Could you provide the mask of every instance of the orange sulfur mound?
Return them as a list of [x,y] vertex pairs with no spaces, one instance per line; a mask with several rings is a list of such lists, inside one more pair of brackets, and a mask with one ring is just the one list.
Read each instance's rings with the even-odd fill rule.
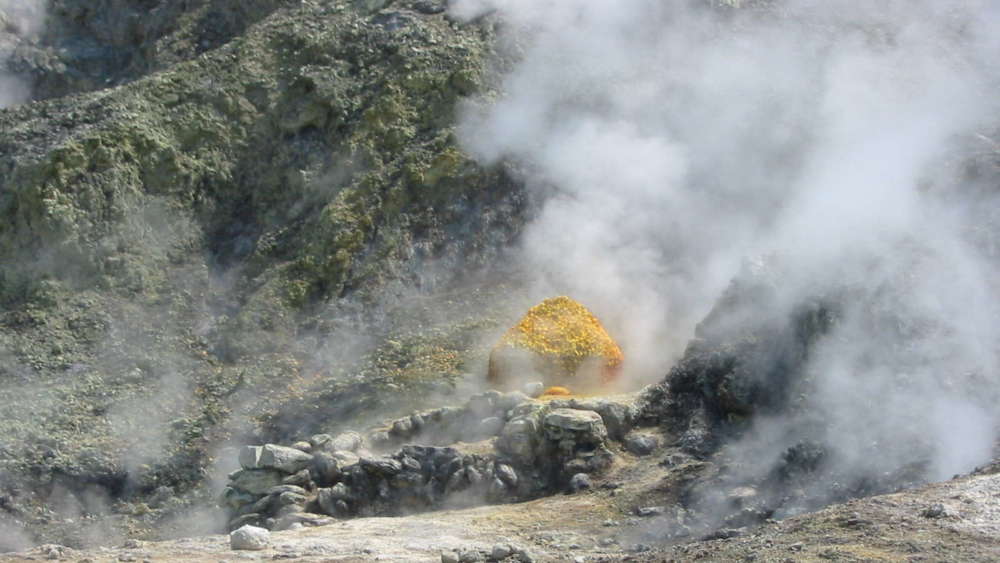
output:
[[[530,309],[520,321],[503,335],[491,352],[488,379],[495,384],[504,384],[514,377],[540,375],[547,386],[568,386],[571,381],[575,391],[588,384],[588,379],[604,384],[618,375],[624,358],[621,349],[607,333],[599,321],[586,307],[565,295],[548,299]],[[516,364],[509,359],[519,354],[528,356],[528,366]],[[587,376],[592,372],[596,373],[596,377]]]

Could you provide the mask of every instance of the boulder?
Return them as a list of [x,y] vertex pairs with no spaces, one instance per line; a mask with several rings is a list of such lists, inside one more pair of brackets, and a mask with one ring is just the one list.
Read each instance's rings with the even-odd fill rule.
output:
[[504,421],[498,417],[490,417],[481,421],[478,427],[477,434],[482,437],[488,437],[497,435],[501,432],[505,425]]
[[617,440],[622,440],[627,432],[632,428],[634,416],[632,409],[629,405],[603,399],[580,400],[571,401],[571,408],[590,410],[598,413],[601,417],[611,438]]
[[632,433],[625,436],[623,443],[626,451],[638,456],[645,456],[650,454],[658,447],[659,443],[656,437],[646,434]]
[[598,413],[591,411],[561,408],[553,410],[544,417],[544,426],[547,437],[552,440],[559,440],[568,435],[589,440],[592,443],[602,443],[607,436],[607,431],[602,418]]
[[234,550],[263,550],[270,546],[270,532],[266,529],[250,525],[245,525],[230,533],[230,547]]
[[313,456],[298,449],[270,444],[268,444],[262,447],[258,462],[258,467],[280,471],[287,474],[293,474],[308,467],[312,462]]
[[533,460],[540,440],[538,424],[534,418],[525,416],[511,419],[504,427],[496,444],[497,450],[510,456],[519,463],[530,464]]
[[311,473],[308,469],[304,469],[294,474],[283,477],[282,483],[285,484],[307,487],[312,479]]
[[339,461],[330,454],[325,452],[321,452],[313,455],[313,471],[317,482],[322,485],[330,484],[336,481],[342,474]]
[[252,503],[258,498],[254,494],[243,491],[233,487],[226,487],[221,495],[220,504],[225,507],[235,510],[244,505]]
[[306,527],[315,527],[328,525],[334,523],[334,519],[324,515],[305,512],[294,512],[283,515],[276,519],[274,526],[274,530],[287,530],[297,524]]
[[392,476],[402,471],[403,467],[399,461],[390,458],[380,457],[374,458],[362,458],[359,465],[366,471],[375,475]]
[[234,489],[253,495],[263,495],[269,489],[281,484],[285,475],[279,472],[266,469],[245,469],[236,472],[231,478],[230,486]]
[[577,473],[570,479],[569,486],[570,491],[575,493],[592,488],[592,481],[589,475],[585,473]]
[[518,476],[514,469],[509,465],[500,463],[495,465],[495,475],[508,486],[512,487],[516,487],[518,482]]
[[256,469],[261,468],[260,463],[260,457],[263,448],[260,446],[245,446],[239,449],[238,459],[241,467],[245,469]]

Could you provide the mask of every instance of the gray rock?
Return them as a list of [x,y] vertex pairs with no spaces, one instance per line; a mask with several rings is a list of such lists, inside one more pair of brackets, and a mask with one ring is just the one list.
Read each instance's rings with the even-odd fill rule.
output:
[[235,510],[242,506],[255,502],[257,498],[254,494],[239,490],[233,487],[226,487],[221,495],[220,501],[220,505]]
[[503,481],[498,478],[493,478],[489,486],[488,493],[491,498],[495,500],[498,500],[504,497],[507,493],[507,485]]
[[610,468],[614,460],[614,454],[604,446],[602,445],[595,450],[584,455],[584,459],[586,463],[586,471],[590,473],[600,473],[605,471]]
[[523,386],[523,391],[528,397],[535,398],[541,396],[545,389],[545,385],[541,382],[529,382]]
[[459,555],[455,552],[451,551],[443,551],[441,554],[441,563],[459,563],[460,561]]
[[320,451],[333,449],[331,446],[333,439],[329,434],[318,434],[311,436],[308,440],[314,451]]
[[363,438],[359,433],[351,431],[338,434],[332,441],[332,448],[335,450],[349,452],[355,452],[363,445]]
[[264,468],[273,469],[288,474],[293,474],[308,467],[312,462],[313,456],[297,449],[271,444],[266,444],[262,449],[259,459],[259,467]]
[[339,500],[349,500],[351,497],[351,493],[349,487],[344,483],[338,483],[330,488],[330,493],[334,499]]
[[459,563],[477,563],[485,560],[485,556],[477,550],[464,550],[459,553]]
[[410,417],[405,417],[395,420],[392,424],[389,434],[398,438],[407,438],[411,436],[413,432],[413,425]]
[[259,524],[262,518],[261,514],[257,513],[249,513],[232,519],[228,524],[228,530],[233,531],[248,525],[255,525]]
[[401,472],[403,467],[400,462],[390,458],[378,457],[376,458],[364,458],[360,460],[361,467],[368,472],[376,475],[391,476]]
[[665,512],[665,508],[661,506],[654,506],[652,507],[643,507],[637,508],[635,512],[637,516],[644,517],[650,517],[663,515]]
[[299,441],[292,444],[291,447],[300,451],[307,453],[311,453],[312,448],[311,444],[307,441]]
[[952,515],[950,510],[946,506],[941,503],[935,503],[924,508],[921,512],[921,516],[925,518],[934,519],[948,517]]
[[505,425],[504,421],[498,417],[490,417],[481,421],[478,428],[478,434],[481,436],[494,436],[499,434],[503,429]]
[[272,495],[265,495],[252,504],[241,509],[241,513],[246,514],[255,513],[264,514],[270,511],[271,506],[276,497]]
[[245,469],[257,469],[261,468],[260,463],[260,457],[263,448],[259,446],[243,446],[239,451],[238,458],[241,467]]
[[336,520],[324,515],[305,512],[296,512],[283,515],[275,521],[274,530],[286,530],[295,524],[299,524],[305,527],[315,527],[328,525],[336,522]]
[[577,473],[570,479],[569,486],[570,491],[575,493],[592,488],[592,481],[589,475],[585,473]]
[[230,486],[235,489],[254,495],[262,495],[270,488],[280,485],[285,475],[276,471],[264,469],[240,470],[235,473],[231,480]]
[[300,504],[289,504],[282,506],[275,512],[274,517],[278,519],[291,514],[301,513],[305,511],[304,505]]
[[282,484],[273,487],[267,490],[265,494],[277,496],[287,493],[291,493],[305,496],[308,494],[306,490],[299,486],[286,484]]
[[305,487],[311,482],[312,478],[310,471],[308,469],[304,469],[296,473],[282,478],[282,483],[285,484]]
[[276,502],[278,506],[295,505],[303,505],[307,500],[307,496],[291,492],[285,492],[278,495]]
[[659,443],[656,437],[646,434],[641,434],[633,432],[625,436],[623,443],[626,450],[631,453],[638,456],[645,456],[650,454],[658,447]]
[[632,426],[634,416],[631,407],[626,404],[600,399],[575,402],[577,407],[595,411],[600,415],[607,429],[609,434],[613,439],[620,440],[628,433]]
[[323,452],[313,455],[313,469],[317,482],[321,484],[329,484],[334,482],[342,475],[340,462],[329,453]]
[[447,0],[416,0],[410,4],[414,10],[422,14],[429,15],[438,14],[447,10]]
[[515,470],[510,466],[506,464],[496,464],[495,469],[495,475],[508,486],[512,487],[516,487],[518,483],[518,476]]
[[414,488],[421,487],[425,484],[426,480],[422,473],[413,471],[404,471],[392,477],[391,484],[398,488]]
[[361,457],[355,453],[347,450],[335,450],[331,455],[337,460],[342,471],[346,471],[347,468],[360,462]]
[[483,474],[473,466],[470,466],[465,469],[466,478],[471,485],[477,485],[483,482],[484,478]]
[[530,464],[534,459],[539,440],[537,421],[531,417],[525,416],[512,419],[504,426],[496,446],[499,451],[512,457],[518,462],[524,464]]
[[329,488],[321,488],[317,490],[316,501],[322,513],[333,516],[338,515],[336,504],[337,499],[334,498],[331,493]]
[[399,460],[404,470],[419,472],[423,469],[421,463],[412,457],[407,455],[403,455]]
[[417,434],[422,431],[424,427],[426,422],[422,415],[415,413],[410,416],[410,419],[414,434]]
[[510,544],[497,543],[493,547],[490,554],[490,559],[494,561],[501,561],[511,556],[515,552]]
[[591,411],[559,408],[552,411],[545,415],[544,420],[545,437],[550,441],[559,443],[559,447],[565,453],[570,453],[576,448],[582,445],[603,445],[607,435],[607,431],[602,419],[598,413]]
[[234,550],[262,550],[267,548],[270,544],[270,532],[266,529],[249,525],[245,525],[230,533],[230,547]]

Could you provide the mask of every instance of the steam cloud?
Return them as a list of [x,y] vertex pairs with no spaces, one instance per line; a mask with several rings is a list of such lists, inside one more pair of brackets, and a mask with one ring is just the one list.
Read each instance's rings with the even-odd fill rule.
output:
[[0,109],[27,101],[30,97],[30,87],[25,78],[9,70],[9,63],[20,41],[34,37],[42,31],[45,17],[45,2],[41,0],[0,0]]
[[[989,459],[997,427],[998,333],[1000,329],[996,174],[973,176],[961,166],[961,156],[984,148],[996,134],[1000,6],[990,0],[877,2],[790,0],[732,10],[706,2],[466,0],[452,5],[456,17],[473,18],[496,11],[504,44],[517,63],[503,76],[499,98],[470,103],[461,122],[465,147],[484,164],[510,158],[524,164],[545,205],[523,238],[523,261],[542,294],[570,293],[588,305],[622,338],[627,360],[637,377],[662,376],[728,282],[759,257],[782,273],[775,281],[779,299],[758,314],[773,315],[809,298],[848,288],[851,297],[834,329],[819,344],[805,371],[815,383],[809,413],[825,421],[818,431],[848,470],[879,471],[912,461],[913,451],[893,455],[888,447],[918,435],[929,447],[929,478],[943,478]],[[760,422],[743,446],[768,470],[781,451],[803,436],[802,420],[790,417]],[[885,457],[871,460],[873,448]]]

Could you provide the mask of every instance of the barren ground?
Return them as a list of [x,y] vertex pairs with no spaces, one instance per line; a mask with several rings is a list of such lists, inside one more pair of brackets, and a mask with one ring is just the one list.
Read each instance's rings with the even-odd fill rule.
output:
[[682,465],[669,473],[658,465],[664,451],[642,459],[623,454],[615,468],[589,491],[574,495],[557,495],[523,503],[450,510],[392,518],[359,518],[321,527],[271,533],[272,547],[258,552],[234,552],[229,549],[227,536],[215,535],[160,542],[131,542],[122,546],[81,551],[51,546],[0,556],[0,562],[51,559],[70,561],[179,561],[206,562],[257,560],[347,561],[440,561],[441,551],[479,550],[488,554],[496,543],[508,543],[528,550],[537,561],[991,561],[1000,560],[1000,476],[996,470],[893,494],[855,500],[816,512],[768,524],[740,537],[657,546],[656,540],[664,524],[634,515],[634,509],[670,498],[664,486],[686,470]]

